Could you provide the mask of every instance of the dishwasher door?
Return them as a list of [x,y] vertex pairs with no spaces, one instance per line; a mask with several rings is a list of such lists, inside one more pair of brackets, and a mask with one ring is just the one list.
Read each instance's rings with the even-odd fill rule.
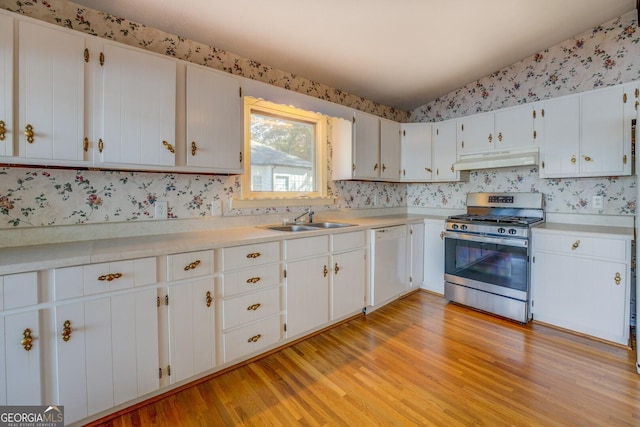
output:
[[370,280],[369,306],[377,306],[399,295],[408,289],[407,276],[407,225],[371,229],[371,256]]

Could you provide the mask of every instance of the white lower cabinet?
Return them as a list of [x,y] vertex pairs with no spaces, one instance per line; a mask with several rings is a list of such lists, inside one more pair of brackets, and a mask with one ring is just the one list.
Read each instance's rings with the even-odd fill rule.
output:
[[631,239],[619,236],[606,237],[601,234],[557,232],[535,229],[533,236],[532,291],[532,311],[535,320],[624,345],[629,345],[630,283]]
[[409,237],[408,235],[408,274],[409,279],[408,288],[417,288],[423,285],[425,274],[425,265],[424,261],[425,249],[425,227],[424,223],[408,224]]
[[429,219],[424,221],[425,230],[424,267],[424,280],[421,288],[442,295],[444,295],[444,220],[433,220]]
[[265,348],[273,345],[282,340],[281,278],[280,245],[277,241],[252,245],[246,245],[222,249],[220,262],[223,266],[221,291],[222,347],[222,356],[225,363],[254,354]]
[[351,232],[331,235],[331,242],[333,273],[331,279],[331,321],[339,320],[352,315],[360,313],[366,305],[366,297],[367,279],[366,274],[367,266],[366,233],[362,231]]
[[43,372],[43,337],[41,328],[42,320],[46,316],[47,310],[38,309],[38,277],[36,272],[31,272],[4,276],[0,276],[0,341],[0,405],[37,405],[44,404],[43,400],[44,394],[42,378]]
[[65,421],[73,422],[108,409],[159,389],[158,369],[158,336],[156,290],[152,288],[119,295],[104,297],[87,301],[58,305],[55,309],[55,324],[57,372],[57,388],[58,404],[65,406]]

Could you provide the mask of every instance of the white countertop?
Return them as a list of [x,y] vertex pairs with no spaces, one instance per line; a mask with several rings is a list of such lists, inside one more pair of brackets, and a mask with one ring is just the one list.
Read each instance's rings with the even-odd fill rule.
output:
[[534,235],[537,232],[551,231],[556,232],[565,232],[568,234],[583,233],[587,233],[604,237],[613,238],[618,238],[632,240],[634,239],[634,227],[594,225],[592,224],[579,224],[561,223],[547,222],[533,228]]
[[332,234],[350,232],[380,227],[405,224],[430,219],[444,221],[444,217],[425,215],[405,214],[384,216],[342,219],[335,221],[355,224],[351,227],[295,232],[274,231],[254,226],[247,226],[231,228],[131,237],[114,238],[56,244],[52,243],[46,244],[0,248],[0,275],[93,263],[107,262],[218,248],[241,245],[306,237],[324,234]]

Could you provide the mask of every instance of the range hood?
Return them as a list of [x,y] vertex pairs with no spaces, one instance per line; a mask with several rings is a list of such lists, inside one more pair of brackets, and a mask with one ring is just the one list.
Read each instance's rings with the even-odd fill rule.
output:
[[453,166],[456,171],[499,168],[517,166],[530,166],[537,165],[539,160],[539,151],[537,147],[525,148],[506,150],[495,151],[473,154],[460,155],[458,161]]

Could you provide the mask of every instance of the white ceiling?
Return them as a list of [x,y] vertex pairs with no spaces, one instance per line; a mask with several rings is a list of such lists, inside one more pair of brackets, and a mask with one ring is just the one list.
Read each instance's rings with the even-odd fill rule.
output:
[[410,110],[467,84],[634,9],[636,0],[273,0],[269,1],[241,0],[73,0],[77,3],[224,50],[401,110]]

